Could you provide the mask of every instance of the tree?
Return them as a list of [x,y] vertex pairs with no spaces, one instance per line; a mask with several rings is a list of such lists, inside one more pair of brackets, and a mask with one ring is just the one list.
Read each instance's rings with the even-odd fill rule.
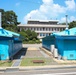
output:
[[76,21],[73,21],[69,23],[69,28],[71,28],[76,27]]
[[16,16],[15,12],[11,11],[7,11],[5,12],[6,16],[7,24],[10,25],[17,25],[17,14]]
[[11,10],[12,11],[4,11],[4,9],[0,9],[0,12],[2,12],[2,27],[9,30],[17,32],[18,29],[17,24],[19,24],[21,23],[17,21],[17,16],[15,12]]
[[33,39],[37,39],[37,33],[34,31],[32,31],[32,39],[35,38]]
[[28,40],[32,40],[32,34],[31,30],[26,30],[25,32],[27,35]]
[[36,43],[40,42],[38,38],[37,37],[37,33],[35,31],[27,30],[26,31],[22,30],[23,31],[19,32],[24,38],[23,37],[23,42],[31,43],[35,43],[38,42]]
[[27,34],[24,32],[26,31],[22,31],[18,33],[21,34],[23,42],[24,41],[27,39],[28,41]]
[[1,18],[2,16],[2,26],[3,28],[7,27],[6,24],[6,18],[4,9],[0,9],[0,11],[2,15]]

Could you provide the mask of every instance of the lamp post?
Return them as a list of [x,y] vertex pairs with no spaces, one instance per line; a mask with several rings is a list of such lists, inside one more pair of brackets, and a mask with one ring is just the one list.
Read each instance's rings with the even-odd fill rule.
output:
[[66,16],[66,30],[68,30],[68,24],[67,19],[68,15],[64,15]]
[[66,29],[66,34],[69,35],[70,33],[68,29],[68,23],[67,19],[68,15],[64,15],[66,16],[66,27],[65,31]]

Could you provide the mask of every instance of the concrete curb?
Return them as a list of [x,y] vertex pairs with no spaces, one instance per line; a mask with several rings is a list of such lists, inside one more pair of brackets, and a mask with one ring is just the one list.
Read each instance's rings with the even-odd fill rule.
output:
[[19,67],[11,67],[1,68],[0,66],[0,73],[6,72],[10,72],[13,71],[11,72],[15,71],[19,71]]
[[12,67],[0,68],[0,72],[4,72],[13,71],[24,71],[35,70],[48,69],[57,69],[70,68],[76,68],[76,64],[74,65],[53,65],[41,66],[33,66],[21,67]]
[[19,67],[19,69],[36,69],[41,68],[39,69],[48,68],[52,68],[50,69],[55,68],[76,68],[76,65],[49,65],[45,66],[33,66],[23,67]]
[[6,70],[6,68],[0,68],[0,72],[2,72]]
[[52,53],[49,51],[41,47],[39,47],[40,49],[50,56],[52,56]]

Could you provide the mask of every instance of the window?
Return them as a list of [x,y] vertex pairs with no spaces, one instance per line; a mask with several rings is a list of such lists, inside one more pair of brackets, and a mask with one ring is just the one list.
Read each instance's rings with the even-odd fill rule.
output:
[[45,36],[45,34],[43,32],[43,36]]
[[44,32],[44,28],[43,26],[43,30]]
[[42,32],[41,34],[40,32],[40,36],[43,36]]
[[75,56],[72,54],[70,54],[71,59],[73,57]]
[[46,35],[47,36],[49,36],[48,32]]

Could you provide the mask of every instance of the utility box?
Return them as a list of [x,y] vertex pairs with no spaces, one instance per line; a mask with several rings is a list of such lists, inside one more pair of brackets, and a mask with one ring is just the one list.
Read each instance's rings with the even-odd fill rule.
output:
[[55,45],[51,45],[51,52],[53,53],[55,49]]
[[15,33],[4,29],[2,28],[0,28],[0,60],[8,60],[14,56],[12,55],[15,55],[20,49],[21,51],[22,46],[22,42],[20,38],[20,34]]
[[56,58],[58,58],[58,50],[55,48],[53,52],[53,56]]

